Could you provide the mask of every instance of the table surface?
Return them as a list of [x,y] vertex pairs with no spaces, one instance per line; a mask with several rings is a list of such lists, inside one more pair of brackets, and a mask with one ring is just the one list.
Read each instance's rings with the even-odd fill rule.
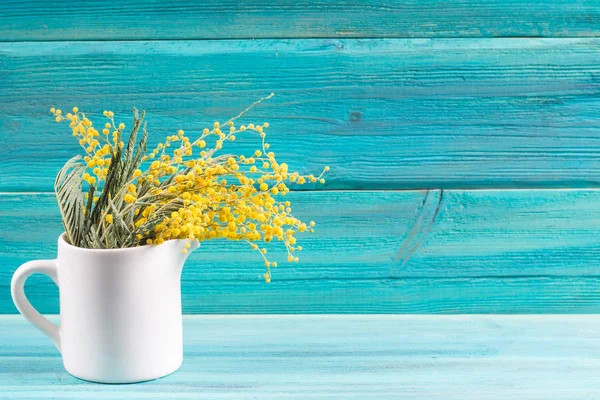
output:
[[284,398],[311,399],[517,399],[600,399],[600,315],[470,315],[448,316],[386,315],[186,316],[184,321],[185,359],[179,371],[163,379],[134,385],[101,385],[78,380],[64,371],[59,354],[49,340],[18,316],[0,316],[0,399],[120,399],[280,399]]

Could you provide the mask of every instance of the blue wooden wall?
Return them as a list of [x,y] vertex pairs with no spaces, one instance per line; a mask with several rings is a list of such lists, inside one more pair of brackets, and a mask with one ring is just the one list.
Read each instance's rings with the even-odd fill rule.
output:
[[[9,294],[10,277],[19,264],[33,258],[53,258],[61,225],[52,192],[53,175],[79,147],[64,128],[51,122],[47,109],[52,106],[100,112],[109,108],[129,119],[131,106],[147,109],[152,142],[179,127],[192,135],[208,123],[234,115],[261,96],[275,91],[276,97],[251,112],[245,121],[270,121],[272,148],[295,169],[307,171],[333,166],[325,187],[303,187],[292,194],[299,215],[320,222],[316,234],[304,238],[302,263],[278,267],[269,286],[259,278],[264,268],[254,254],[233,242],[208,242],[190,257],[182,277],[185,313],[600,313],[600,142],[600,2],[593,0],[516,0],[264,1],[207,0],[193,4],[163,0],[87,1],[80,2],[2,1],[0,9],[0,313],[15,313]],[[33,303],[43,312],[58,312],[58,290],[47,278],[33,278],[27,288]],[[252,150],[253,142],[239,138],[239,151]]]

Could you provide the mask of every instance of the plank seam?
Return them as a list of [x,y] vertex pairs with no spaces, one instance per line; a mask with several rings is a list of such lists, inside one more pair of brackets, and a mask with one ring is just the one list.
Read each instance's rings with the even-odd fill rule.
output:
[[55,40],[57,39],[47,40],[42,39],[30,40],[4,40],[0,39],[0,43],[53,43],[76,42],[172,42],[195,41],[246,41],[269,40],[314,40],[360,40],[399,39],[403,40],[412,39],[419,40],[428,39],[433,40],[438,39],[443,40],[466,39],[470,40],[479,39],[485,40],[494,39],[513,39],[517,40],[530,39],[600,39],[600,35],[545,36],[541,35],[521,36],[395,36],[383,35],[381,36],[296,36],[298,37],[272,36],[255,38],[251,37],[204,38],[146,38],[142,39],[136,38],[95,39],[91,38],[81,39],[74,38]]
[[[547,188],[528,187],[526,188],[497,188],[493,187],[472,189],[474,188],[447,188],[425,189],[421,188],[409,189],[338,189],[312,190],[291,190],[291,192],[298,193],[336,193],[340,192],[353,193],[386,193],[409,192],[421,192],[438,191],[453,192],[451,191],[461,192],[465,191],[472,192],[528,192],[532,191],[541,192],[576,192],[580,191],[591,192],[595,192],[600,191],[600,187],[577,187]],[[40,191],[24,192],[0,191],[0,196],[36,195],[55,195],[54,191]]]
[[[582,280],[597,281],[600,279],[600,275],[529,275],[506,275],[472,276],[467,275],[461,276],[441,276],[419,277],[404,276],[396,278],[386,277],[375,277],[371,278],[359,277],[335,278],[324,278],[320,277],[308,278],[290,278],[275,279],[272,281],[270,287],[276,286],[277,283],[283,284],[299,282],[314,282],[316,281],[324,283],[338,282],[395,283],[403,281],[410,282],[430,281],[434,284],[455,282],[460,281],[470,281],[468,282],[507,280],[517,281],[530,280],[561,281],[565,280],[570,281]],[[235,279],[222,279],[218,281],[218,285],[237,284],[264,284],[264,280],[258,278],[254,280],[246,279],[233,280]],[[214,283],[216,280],[201,280],[195,279],[192,281],[182,281],[182,285],[195,284]],[[52,287],[57,288],[55,282],[42,282],[44,283],[28,284],[31,287]],[[9,290],[10,283],[1,283],[0,288]],[[577,297],[578,293],[573,293],[572,296]],[[335,289],[334,286],[329,289]]]

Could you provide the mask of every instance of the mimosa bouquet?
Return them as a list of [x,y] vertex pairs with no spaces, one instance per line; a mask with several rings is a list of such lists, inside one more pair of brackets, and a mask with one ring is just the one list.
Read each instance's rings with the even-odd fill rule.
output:
[[[220,238],[245,242],[261,255],[267,269],[264,278],[269,283],[271,279],[271,267],[276,267],[278,262],[267,259],[267,249],[258,244],[264,242],[281,241],[287,249],[287,261],[298,262],[296,252],[303,249],[296,242],[296,232],[313,232],[314,222],[304,223],[292,215],[291,202],[280,199],[289,192],[288,183],[324,182],[323,174],[330,168],[326,167],[319,175],[303,175],[288,170],[288,165],[277,161],[266,140],[268,123],[237,125],[235,121],[270,94],[261,99],[235,117],[223,123],[217,122],[203,130],[198,138],[189,138],[182,129],[171,135],[151,150],[147,149],[148,134],[144,111],[133,110],[133,124],[125,135],[126,124],[115,122],[113,111],[104,111],[105,121],[101,129],[95,127],[90,119],[76,107],[66,115],[54,107],[50,110],[57,122],[68,121],[73,134],[86,154],[70,159],[59,172],[55,182],[55,191],[67,237],[72,245],[85,248],[100,249],[124,248],[145,245],[158,245],[170,239],[208,240]],[[219,154],[225,145],[236,140],[238,134],[256,135],[259,144],[253,154]]]

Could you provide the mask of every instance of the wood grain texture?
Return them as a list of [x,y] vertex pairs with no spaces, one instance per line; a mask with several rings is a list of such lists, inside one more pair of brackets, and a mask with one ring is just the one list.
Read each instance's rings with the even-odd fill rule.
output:
[[[274,91],[277,97],[253,111],[243,122],[268,120],[272,126],[270,140],[274,151],[294,168],[304,171],[320,170],[326,163],[333,166],[326,188],[339,189],[578,187],[597,187],[600,171],[600,39],[551,39],[329,40],[126,42],[0,43],[0,67],[3,76],[0,88],[0,134],[1,146],[0,191],[50,191],[57,169],[79,149],[65,126],[52,122],[47,111],[51,105],[67,109],[73,105],[97,113],[112,108],[128,121],[132,105],[147,109],[152,143],[180,128],[195,136],[205,124],[234,115],[261,96]],[[235,152],[252,152],[255,141],[241,134]]]
[[47,339],[19,316],[0,316],[0,384],[3,400],[64,398],[77,399],[85,398],[130,400],[145,399],[345,399],[425,399],[442,398],[450,400],[506,399],[537,400],[570,399],[593,400],[600,397],[600,381],[596,378],[600,363],[600,316],[594,316],[339,316],[191,316],[184,319],[184,363],[179,371],[163,379],[136,385],[100,385],[77,380],[64,371],[59,354]]
[[[333,279],[277,281],[268,285],[257,279],[245,281],[197,281],[184,273],[182,284],[182,301],[184,314],[403,314],[598,314],[600,309],[600,278],[563,276],[553,277],[508,277],[361,279]],[[42,312],[59,313],[57,286],[46,281],[32,284],[26,292],[32,304]],[[8,285],[2,285],[1,312],[11,314],[16,312],[9,295]]]
[[55,2],[6,0],[0,3],[0,40],[11,41],[190,39],[316,38],[323,37],[355,38],[368,37],[501,37],[505,36],[544,37],[600,36],[600,6],[596,0],[509,0],[390,0],[386,1],[364,0],[347,1],[335,0],[292,0],[239,2],[235,0],[208,0],[197,2],[142,0],[81,1],[75,7],[72,2],[62,1]]
[[[273,282],[267,286],[260,278],[264,268],[258,257],[244,245],[225,241],[205,242],[187,261],[182,280],[185,313],[487,313],[592,313],[600,311],[600,294],[597,289],[600,277],[600,216],[597,211],[600,200],[600,190],[528,190],[439,191],[346,191],[296,192],[289,195],[297,216],[318,221],[316,234],[300,238],[304,250],[299,264],[282,263],[274,272]],[[0,313],[15,313],[7,285],[14,270],[26,260],[55,257],[56,239],[62,230],[52,194],[3,194],[0,200]],[[33,304],[45,312],[58,312],[58,291],[49,279],[34,277],[28,283],[28,292]],[[269,253],[278,261],[284,258],[279,248],[271,246]]]

